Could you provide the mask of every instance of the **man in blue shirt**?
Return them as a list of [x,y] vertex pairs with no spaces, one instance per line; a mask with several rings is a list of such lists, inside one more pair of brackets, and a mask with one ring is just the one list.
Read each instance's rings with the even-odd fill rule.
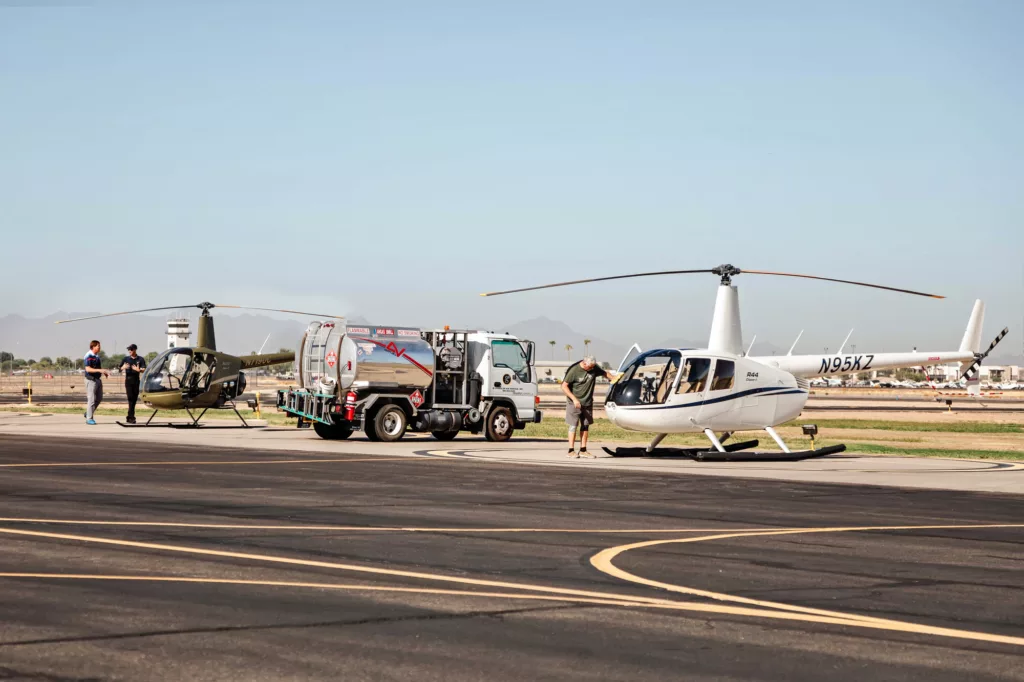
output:
[[86,424],[95,426],[94,414],[102,400],[103,395],[102,380],[104,376],[109,377],[109,370],[103,369],[99,354],[102,346],[98,340],[92,340],[89,345],[90,350],[84,359],[84,371],[87,396]]
[[146,367],[145,359],[137,354],[137,345],[133,343],[127,347],[129,354],[123,358],[120,368],[124,372],[126,395],[128,402],[128,411],[126,422],[136,424],[135,407],[140,393],[140,378]]

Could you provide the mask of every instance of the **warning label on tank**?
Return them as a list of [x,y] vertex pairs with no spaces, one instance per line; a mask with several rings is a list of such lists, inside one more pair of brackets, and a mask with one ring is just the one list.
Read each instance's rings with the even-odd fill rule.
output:
[[334,368],[337,362],[337,353],[333,350],[329,350],[326,355],[325,359],[326,363],[329,367]]
[[411,394],[409,398],[411,403],[418,409],[424,402],[424,398],[422,394],[418,389]]

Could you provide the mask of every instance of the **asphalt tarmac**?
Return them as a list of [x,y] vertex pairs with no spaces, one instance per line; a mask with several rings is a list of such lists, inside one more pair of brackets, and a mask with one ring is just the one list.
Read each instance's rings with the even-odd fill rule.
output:
[[1024,496],[832,484],[630,470],[537,466],[457,457],[366,454],[356,444],[336,453],[240,449],[119,440],[50,439],[3,432],[0,448],[0,680],[418,680],[542,679],[843,680],[1024,680]]

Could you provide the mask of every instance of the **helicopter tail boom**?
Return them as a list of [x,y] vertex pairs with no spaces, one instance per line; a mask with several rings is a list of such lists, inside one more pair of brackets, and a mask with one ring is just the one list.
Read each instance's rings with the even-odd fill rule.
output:
[[294,362],[295,356],[295,352],[280,352],[282,353],[258,354],[240,357],[242,369],[249,369],[263,367],[280,364]]
[[807,379],[826,376],[833,376],[887,369],[910,368],[939,364],[973,362],[974,353],[957,351],[939,351],[934,352],[884,353],[863,353],[836,355],[804,355],[757,357],[751,359],[766,365],[777,367],[798,377]]
[[959,348],[955,351],[861,354],[813,355],[751,358],[761,363],[780,368],[798,377],[807,378],[847,374],[885,369],[911,368],[938,364],[961,363],[961,375],[971,379],[981,361],[990,353],[1006,334],[1006,329],[996,338],[984,353],[980,352],[985,307],[983,301],[976,300]]

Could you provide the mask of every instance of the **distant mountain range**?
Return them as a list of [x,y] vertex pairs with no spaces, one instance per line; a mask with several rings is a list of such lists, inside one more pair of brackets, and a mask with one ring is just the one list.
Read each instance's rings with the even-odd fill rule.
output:
[[[28,318],[18,315],[10,315],[0,318],[0,349],[23,359],[55,358],[62,355],[74,358],[86,354],[89,339],[96,338],[104,342],[104,350],[111,355],[122,352],[129,343],[136,343],[143,354],[166,348],[165,317],[145,315],[114,317],[57,325],[54,321],[98,314],[94,312],[58,312],[43,318]],[[567,344],[572,346],[571,359],[579,359],[584,353],[584,340],[590,338],[589,351],[600,361],[617,365],[627,352],[632,342],[611,341],[581,333],[562,322],[545,317],[537,317],[495,329],[537,342],[538,360],[567,360],[571,355],[564,349]],[[235,316],[217,315],[216,332],[218,349],[237,354],[248,354],[264,346],[267,353],[282,348],[294,348],[308,322],[302,319],[279,319],[257,314],[244,314]],[[638,333],[636,340],[644,349],[661,347],[692,348],[704,347],[708,341],[682,338],[652,339]],[[752,351],[753,355],[783,354],[789,349],[758,340]],[[988,364],[1024,364],[1024,357],[1009,352],[993,355]],[[362,316],[349,317],[349,323],[367,324]],[[192,313],[193,335],[197,315]]]

